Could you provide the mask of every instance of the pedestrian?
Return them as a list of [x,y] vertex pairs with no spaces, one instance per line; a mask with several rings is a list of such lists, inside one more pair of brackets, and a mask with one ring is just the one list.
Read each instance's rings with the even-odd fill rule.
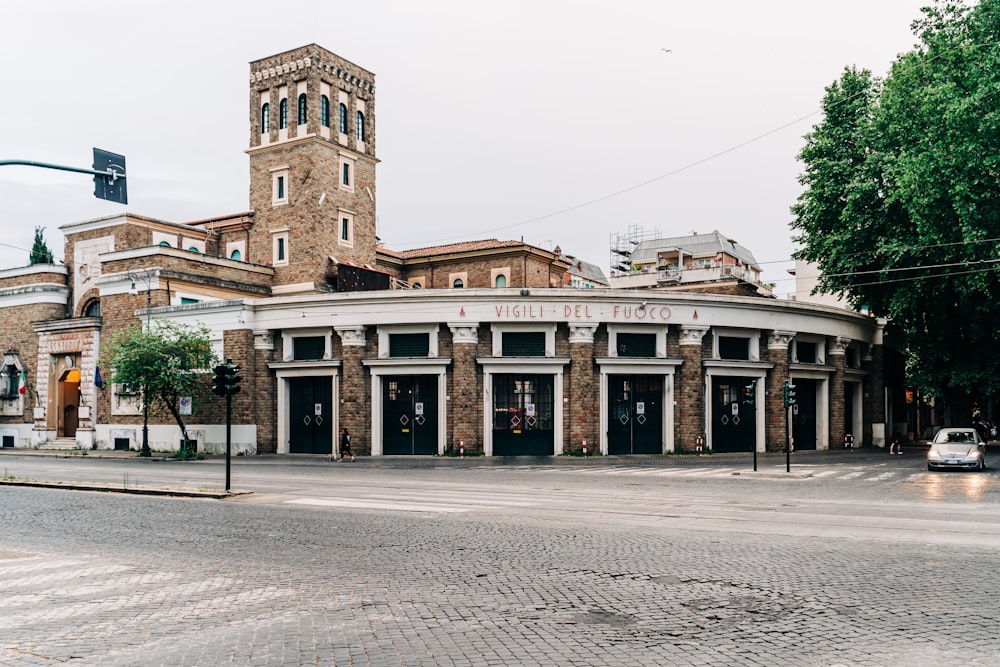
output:
[[893,431],[889,441],[890,447],[890,455],[895,454],[902,455],[901,446],[901,440],[897,432]]
[[355,458],[351,450],[351,436],[347,428],[344,428],[341,438],[340,451],[340,458],[336,459],[341,462],[346,456],[350,456],[350,460],[354,463]]

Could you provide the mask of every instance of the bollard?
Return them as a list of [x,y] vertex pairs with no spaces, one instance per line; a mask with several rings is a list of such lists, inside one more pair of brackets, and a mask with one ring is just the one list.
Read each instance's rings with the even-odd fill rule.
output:
[[459,454],[460,458],[464,458],[464,439],[460,439],[460,447]]
[[845,434],[845,449],[849,449],[853,450],[853,435],[848,433],[849,434]]
[[702,436],[698,436],[696,439],[696,451],[698,455],[702,454],[703,448],[703,443],[704,441]]
[[583,438],[582,443],[582,454],[584,457],[588,456],[587,442],[586,438]]

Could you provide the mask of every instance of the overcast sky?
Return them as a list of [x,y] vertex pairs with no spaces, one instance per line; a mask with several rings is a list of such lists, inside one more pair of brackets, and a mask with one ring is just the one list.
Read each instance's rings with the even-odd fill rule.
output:
[[[700,0],[555,1],[381,0],[219,1],[23,0],[6,4],[0,35],[4,90],[0,107],[0,159],[24,159],[89,168],[95,146],[127,156],[129,212],[180,223],[248,209],[248,62],[314,42],[376,74],[379,236],[389,248],[401,249],[481,238],[518,239],[573,254],[608,269],[609,239],[633,226],[670,236],[719,231],[750,248],[781,296],[793,290],[786,271],[793,248],[789,208],[800,193],[798,153],[818,114],[824,89],[850,64],[884,75],[896,55],[914,47],[910,25],[929,0]],[[1,166],[0,179],[0,269],[26,265],[35,226],[44,226],[49,247],[61,259],[64,242],[58,226],[122,212],[126,207],[94,199],[90,176],[21,166]]]

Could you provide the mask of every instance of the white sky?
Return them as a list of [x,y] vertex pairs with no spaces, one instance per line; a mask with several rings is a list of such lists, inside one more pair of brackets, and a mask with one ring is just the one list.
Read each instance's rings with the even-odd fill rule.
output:
[[0,60],[3,64],[0,158],[31,160],[89,168],[95,146],[127,156],[129,206],[97,201],[88,175],[19,166],[0,166],[0,269],[26,265],[35,226],[44,226],[49,247],[62,258],[60,225],[127,211],[179,223],[248,209],[248,62],[307,44],[317,43],[376,74],[379,233],[387,247],[399,249],[481,238],[517,239],[576,255],[608,270],[609,236],[635,225],[670,236],[718,230],[750,248],[781,296],[790,291],[791,207],[798,195],[802,137],[817,121],[823,90],[850,64],[885,75],[893,58],[916,43],[909,26],[929,0],[700,0],[507,0],[495,4],[458,0],[142,1],[23,0],[6,4],[0,28]]

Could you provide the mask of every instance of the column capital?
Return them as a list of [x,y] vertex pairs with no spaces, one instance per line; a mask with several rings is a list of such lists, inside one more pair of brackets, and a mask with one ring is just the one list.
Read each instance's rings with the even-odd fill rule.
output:
[[787,350],[795,336],[795,332],[791,331],[782,331],[774,330],[768,336],[768,341],[767,346],[769,350]]
[[365,325],[357,325],[353,326],[335,327],[335,331],[339,335],[344,346],[360,346],[362,347],[366,345],[365,330]]
[[599,325],[587,323],[569,323],[569,341],[571,344],[578,343],[593,343],[595,334]]
[[452,323],[447,323],[452,335],[453,344],[478,344],[478,323]]
[[851,342],[850,338],[838,336],[831,341],[829,352],[831,356],[842,356],[846,354],[846,351]]
[[268,330],[253,330],[254,344],[254,349],[261,350],[274,350],[274,338],[272,332]]
[[681,326],[679,342],[681,346],[690,345],[701,345],[703,339],[710,327],[706,325],[688,325],[686,324]]

